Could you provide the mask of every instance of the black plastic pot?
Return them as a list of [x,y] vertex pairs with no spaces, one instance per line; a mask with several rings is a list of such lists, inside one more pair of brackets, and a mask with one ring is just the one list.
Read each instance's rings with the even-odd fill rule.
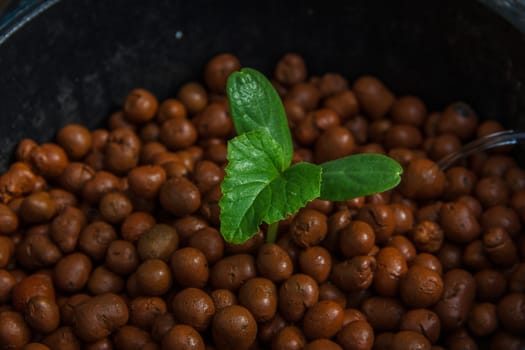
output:
[[525,95],[522,91],[525,78],[525,40],[519,29],[519,17],[511,24],[492,9],[477,1],[436,0],[376,1],[363,0],[339,1],[220,1],[198,0],[187,1],[83,0],[50,0],[37,2],[0,29],[0,170],[5,169],[12,156],[16,143],[24,137],[31,137],[39,141],[51,140],[58,128],[70,122],[81,122],[91,127],[97,127],[132,87],[146,87],[162,98],[172,95],[180,84],[191,79],[200,79],[204,62],[219,52],[233,52],[245,66],[251,66],[269,73],[276,60],[287,51],[298,52],[305,57],[311,73],[341,72],[351,79],[361,74],[370,73],[379,76],[398,94],[418,94],[433,108],[437,109],[454,100],[463,100],[471,104],[482,117],[498,118],[508,127],[519,128],[525,126]]

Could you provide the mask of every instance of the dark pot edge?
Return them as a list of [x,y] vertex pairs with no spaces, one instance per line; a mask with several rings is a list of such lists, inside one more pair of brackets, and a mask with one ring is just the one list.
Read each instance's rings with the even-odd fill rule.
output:
[[2,23],[0,23],[0,46],[11,36],[19,29],[28,23],[34,18],[46,10],[60,1],[61,0],[44,0],[35,2],[15,11],[11,18],[7,19]]

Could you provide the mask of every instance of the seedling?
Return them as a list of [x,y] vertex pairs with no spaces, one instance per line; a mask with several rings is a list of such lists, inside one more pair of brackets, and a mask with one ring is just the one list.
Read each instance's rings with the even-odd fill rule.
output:
[[318,165],[302,162],[292,165],[293,148],[291,135],[283,105],[276,91],[264,75],[253,69],[245,68],[230,75],[227,84],[227,91],[232,119],[238,136],[228,141],[226,175],[221,186],[223,196],[219,202],[220,210],[221,233],[226,241],[233,243],[241,243],[250,238],[259,231],[259,226],[264,222],[268,224],[266,240],[271,243],[275,241],[279,221],[296,212],[310,201],[317,198],[335,201],[341,201],[388,190],[396,186],[400,181],[402,167],[395,161],[389,157],[377,154],[352,155]]

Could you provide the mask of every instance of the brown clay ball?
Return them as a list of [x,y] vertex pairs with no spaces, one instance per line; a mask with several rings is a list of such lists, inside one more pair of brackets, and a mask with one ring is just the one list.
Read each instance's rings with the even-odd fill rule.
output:
[[363,301],[360,308],[367,320],[376,332],[393,331],[398,330],[402,317],[405,313],[405,309],[401,302],[396,298],[372,296]]
[[112,338],[114,346],[118,348],[125,348],[130,349],[132,348],[149,349],[148,344],[152,342],[151,339],[150,334],[144,330],[134,326],[129,325],[125,325],[119,329],[115,332]]
[[32,297],[40,295],[48,297],[53,301],[55,298],[55,288],[52,280],[49,275],[36,273],[21,278],[13,288],[11,294],[13,306],[17,311],[23,311],[28,302]]
[[309,276],[304,274],[294,274],[280,285],[278,299],[278,310],[282,317],[291,322],[298,322],[303,316],[307,309],[318,302],[319,294],[319,290],[317,282]]
[[505,329],[513,334],[517,335],[522,334],[525,330],[525,293],[512,293],[507,295],[498,302],[497,306],[497,310],[498,318],[502,325]]
[[59,177],[63,172],[67,166],[68,162],[68,158],[63,148],[53,143],[45,143],[34,148],[31,153],[31,162],[36,169],[37,173],[47,179],[54,179]]
[[394,232],[396,223],[394,211],[392,209],[388,204],[368,204],[359,209],[357,213],[356,219],[363,221],[370,225],[374,231],[376,244],[386,244]]
[[152,259],[160,259],[167,262],[178,247],[179,243],[179,238],[176,229],[172,226],[164,224],[157,224],[153,226],[138,239],[137,246],[137,252],[141,260]]
[[55,301],[45,296],[35,296],[30,299],[25,308],[24,313],[24,318],[33,331],[40,332],[45,334],[54,331],[60,325],[60,315],[59,308]]
[[341,329],[343,322],[343,308],[337,303],[326,299],[315,304],[306,311],[303,320],[303,330],[307,338],[310,339],[331,338]]
[[448,106],[442,114],[437,124],[437,128],[440,133],[449,132],[454,133],[463,140],[465,140],[472,136],[476,131],[478,123],[478,118],[474,110],[470,106],[463,102],[455,102]]
[[225,53],[216,56],[209,60],[204,69],[204,78],[207,85],[210,90],[216,93],[224,94],[226,91],[226,82],[229,75],[235,71],[237,71],[242,67],[237,57],[231,54]]
[[194,213],[198,210],[201,204],[201,195],[196,185],[187,179],[182,177],[175,177],[166,181],[162,186],[160,190],[160,196],[159,196],[162,207],[171,213],[177,216],[182,216]]
[[126,98],[124,104],[124,112],[126,119],[133,123],[144,123],[152,119],[155,115],[157,111],[158,106],[158,102],[155,96],[150,92],[144,89],[137,88],[131,91]]
[[175,251],[171,256],[170,265],[174,281],[181,286],[188,287],[203,288],[208,281],[209,275],[210,274],[207,260],[204,254],[197,249],[191,247],[187,247]]
[[339,232],[339,246],[342,254],[347,258],[351,258],[360,255],[366,255],[372,248],[375,244],[375,233],[372,227],[367,222],[359,220],[353,220],[344,228]]
[[355,81],[353,85],[353,90],[355,93],[361,107],[365,113],[370,119],[375,120],[383,118],[388,112],[395,100],[393,93],[378,79],[372,76],[362,76]]
[[313,209],[302,209],[295,217],[290,228],[291,237],[298,246],[306,248],[307,247],[318,244],[326,235],[327,231],[327,219],[325,214]]
[[441,323],[439,317],[435,313],[428,309],[422,308],[408,310],[402,317],[400,325],[400,330],[405,331],[412,331],[420,333],[423,335],[433,344],[437,342],[440,336],[441,332]]
[[56,215],[57,209],[55,201],[50,196],[49,192],[36,192],[24,198],[21,204],[20,211],[20,215],[21,219],[27,223],[34,224],[47,222]]
[[496,305],[491,303],[485,303],[478,303],[473,306],[469,314],[468,324],[468,328],[473,335],[481,337],[491,335],[498,327],[498,321]]
[[31,330],[20,313],[13,311],[4,311],[0,313],[0,344],[7,349],[21,349],[25,345],[30,342],[31,336]]
[[175,295],[172,301],[172,307],[175,318],[179,323],[185,324],[190,326],[201,332],[207,329],[216,311],[214,301],[207,293],[200,289],[194,288],[186,288]]
[[277,81],[285,85],[293,85],[302,82],[306,79],[307,73],[307,69],[304,60],[300,55],[292,53],[287,53],[277,62],[274,74]]
[[415,308],[425,308],[430,307],[439,301],[442,295],[444,286],[443,281],[440,275],[434,271],[418,266],[411,266],[407,273],[401,281],[400,286],[400,295],[405,305]]
[[399,123],[410,124],[418,127],[423,125],[426,119],[427,115],[427,108],[424,102],[419,98],[415,96],[408,95],[400,97],[392,104],[390,113],[394,122]]
[[467,271],[459,269],[453,269],[443,274],[443,293],[438,303],[434,306],[433,310],[440,318],[443,330],[447,331],[457,329],[466,323],[468,319],[468,314],[474,302],[476,289],[475,285],[475,281],[472,275]]
[[431,344],[425,336],[420,333],[412,331],[400,331],[393,336],[391,345],[390,350],[400,350],[402,349],[407,350],[431,350]]
[[374,343],[374,331],[368,322],[364,320],[358,320],[348,324],[341,329],[337,334],[336,338],[336,342],[345,349],[360,350],[371,350]]
[[202,85],[198,83],[194,82],[190,82],[183,85],[179,90],[177,94],[177,98],[181,101],[186,108],[189,113],[192,114],[198,113],[204,109],[208,102],[208,95],[206,91]]
[[231,255],[219,261],[211,268],[210,275],[210,283],[213,288],[223,289],[228,289],[232,291],[236,291],[248,280],[256,276],[255,260],[252,255],[244,253]]
[[316,163],[322,163],[347,156],[355,151],[355,141],[351,132],[347,129],[341,126],[334,126],[321,133],[315,145],[315,151],[314,155]]
[[179,100],[174,98],[170,98],[163,100],[159,107],[157,115],[157,120],[160,125],[166,120],[172,118],[178,118],[183,119],[187,117],[187,112],[186,108],[183,103]]
[[291,259],[287,252],[277,244],[272,243],[268,243],[260,246],[257,256],[256,263],[257,271],[260,275],[277,283],[285,280],[291,276],[293,272],[293,264]]
[[135,271],[139,263],[139,258],[136,249],[135,245],[130,242],[116,239],[111,242],[107,248],[106,253],[105,261],[106,267],[110,270],[120,275],[127,275]]
[[88,299],[75,306],[74,311],[74,332],[80,339],[87,342],[91,342],[99,340],[109,335],[114,331],[127,323],[129,316],[128,306],[122,297],[112,293],[108,293],[97,296]]
[[188,350],[205,350],[205,345],[204,341],[198,331],[190,326],[181,324],[176,324],[162,337],[161,348],[163,350],[175,349]]
[[395,296],[398,294],[400,283],[403,278],[407,273],[408,269],[406,260],[402,253],[397,248],[391,247],[383,247],[376,256],[376,261],[377,265],[374,276],[374,282],[373,286],[378,295],[387,296]]
[[303,349],[306,343],[306,339],[302,331],[299,327],[295,326],[286,326],[277,332],[274,336],[272,340],[272,349],[281,349],[298,350]]
[[365,290],[372,285],[374,273],[377,267],[377,263],[375,257],[366,255],[364,256],[356,256],[348,260],[343,261],[334,265],[331,274],[331,281],[338,287],[344,291],[349,292],[356,292]]
[[75,160],[79,160],[83,158],[91,149],[92,145],[92,136],[88,129],[82,125],[74,124],[70,124],[60,129],[57,135],[57,142],[64,150],[70,159]]
[[315,246],[306,249],[299,254],[298,260],[301,271],[306,274],[314,278],[318,283],[322,283],[326,281],[329,277],[331,271],[332,265],[332,259],[330,253],[327,249],[320,246]]
[[172,285],[172,274],[170,268],[166,262],[160,259],[147,259],[140,264],[135,271],[136,279],[138,287],[143,294],[147,296],[160,296],[166,293]]
[[257,322],[265,322],[271,320],[275,315],[277,311],[277,301],[278,297],[277,293],[277,289],[274,283],[270,280],[265,278],[255,277],[245,282],[240,288],[238,294],[238,300],[239,304],[247,308],[251,313]]
[[445,189],[446,177],[443,171],[438,168],[437,164],[430,160],[422,158],[417,158],[410,162],[407,168],[402,175],[402,180],[399,189],[402,194],[408,198],[420,200],[435,199],[441,195]]
[[257,336],[257,324],[251,313],[245,307],[237,305],[232,305],[219,310],[217,312],[213,318],[212,325],[212,334],[214,342],[218,349],[230,350],[237,349],[241,350],[250,348]]

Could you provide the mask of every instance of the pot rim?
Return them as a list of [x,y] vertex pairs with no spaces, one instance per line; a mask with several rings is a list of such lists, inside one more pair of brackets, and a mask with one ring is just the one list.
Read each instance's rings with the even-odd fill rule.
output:
[[[33,0],[28,3],[10,6],[14,2],[8,2],[7,7],[14,7],[14,9],[2,18],[0,12],[0,46],[19,29],[24,26],[47,9],[62,0]],[[515,28],[523,34],[525,34],[525,1],[521,0],[476,0],[491,10],[511,24]]]
[[508,22],[512,24],[515,29],[519,30],[523,34],[525,34],[525,1],[521,0],[477,0],[481,3],[504,18]]
[[[0,18],[0,46],[19,29],[43,12],[60,1],[61,0],[34,0],[29,3],[21,4],[14,8],[11,12],[4,14],[4,18]],[[10,3],[5,6],[9,7]]]

